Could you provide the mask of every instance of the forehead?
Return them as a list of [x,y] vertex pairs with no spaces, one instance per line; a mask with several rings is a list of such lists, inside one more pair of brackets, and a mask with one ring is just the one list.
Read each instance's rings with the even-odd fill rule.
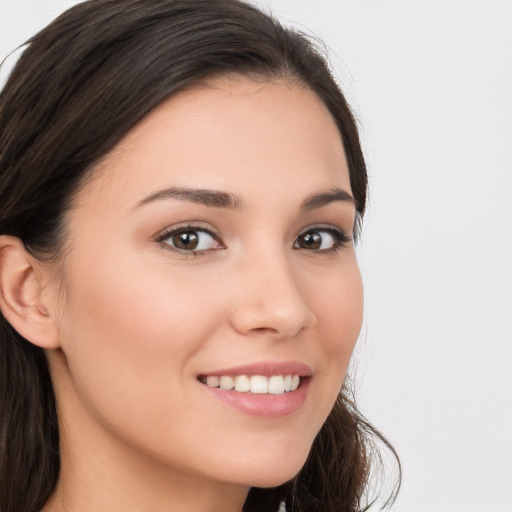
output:
[[89,195],[97,199],[97,194],[111,194],[104,199],[111,205],[122,199],[136,205],[142,195],[169,186],[197,187],[226,190],[240,195],[266,193],[270,198],[274,185],[279,195],[278,181],[301,184],[305,195],[315,188],[341,187],[350,192],[350,181],[341,137],[333,118],[321,100],[308,88],[300,84],[284,80],[269,82],[252,80],[245,78],[219,78],[178,93],[158,107],[133,129],[101,163],[92,180],[78,196],[82,199]]

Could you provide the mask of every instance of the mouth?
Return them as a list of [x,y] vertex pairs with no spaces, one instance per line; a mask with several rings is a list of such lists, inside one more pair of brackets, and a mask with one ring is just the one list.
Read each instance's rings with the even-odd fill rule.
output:
[[301,384],[307,377],[302,377],[297,374],[287,374],[267,376],[261,375],[243,375],[201,375],[197,378],[200,382],[211,388],[216,388],[226,391],[234,391],[240,393],[255,394],[264,395],[262,394],[279,395],[289,393],[298,389]]
[[225,405],[247,415],[265,418],[273,418],[284,417],[301,410],[307,399],[311,382],[313,378],[313,370],[307,365],[297,361],[262,361],[229,368],[215,370],[198,375],[197,379],[203,389],[207,394]]

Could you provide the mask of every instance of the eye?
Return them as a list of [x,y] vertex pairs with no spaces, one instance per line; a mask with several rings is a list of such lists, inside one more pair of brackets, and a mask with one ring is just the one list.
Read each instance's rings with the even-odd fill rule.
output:
[[318,228],[309,229],[299,235],[294,243],[293,247],[297,249],[304,249],[312,251],[324,252],[333,252],[346,245],[351,240],[342,230],[333,227],[325,228]]
[[192,226],[186,226],[173,229],[160,236],[157,241],[166,245],[171,249],[181,252],[198,252],[218,249],[222,249],[223,245],[219,242],[218,237],[206,229]]

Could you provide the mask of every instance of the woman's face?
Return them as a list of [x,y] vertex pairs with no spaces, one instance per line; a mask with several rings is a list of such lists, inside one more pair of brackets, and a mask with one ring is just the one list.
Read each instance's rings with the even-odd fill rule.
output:
[[346,161],[339,133],[324,104],[308,89],[290,82],[259,83],[245,79],[220,79],[176,95],[145,118],[101,164],[92,179],[84,185],[68,218],[69,246],[65,256],[64,293],[59,295],[57,323],[61,350],[48,354],[61,411],[63,444],[76,442],[72,450],[115,455],[122,453],[191,477],[251,486],[275,486],[293,477],[300,469],[341,388],[362,320],[362,287],[351,236],[355,213]]

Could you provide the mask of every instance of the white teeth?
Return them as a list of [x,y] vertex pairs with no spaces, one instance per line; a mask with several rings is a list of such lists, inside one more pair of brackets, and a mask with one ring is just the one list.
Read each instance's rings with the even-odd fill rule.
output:
[[264,394],[268,393],[268,380],[266,377],[262,376],[255,375],[250,378],[251,388],[251,393],[258,394]]
[[246,392],[251,390],[251,383],[248,377],[244,375],[240,376],[235,377],[235,390],[238,392]]
[[270,394],[280,394],[284,393],[284,377],[282,376],[272,376],[268,381],[268,389]]
[[286,375],[284,378],[284,391],[287,392],[291,391],[291,387],[292,377],[291,375]]
[[216,376],[208,376],[206,379],[206,384],[210,387],[219,387],[220,383],[220,378]]
[[234,380],[232,377],[228,376],[221,376],[220,379],[220,388],[224,390],[230,390],[234,388]]
[[202,377],[200,380],[208,386],[214,388],[218,388],[228,391],[233,389],[238,392],[248,392],[256,394],[281,394],[296,390],[300,383],[300,377],[297,375],[276,375],[269,377],[258,375],[254,375],[250,377],[243,375],[237,376],[214,376]]

